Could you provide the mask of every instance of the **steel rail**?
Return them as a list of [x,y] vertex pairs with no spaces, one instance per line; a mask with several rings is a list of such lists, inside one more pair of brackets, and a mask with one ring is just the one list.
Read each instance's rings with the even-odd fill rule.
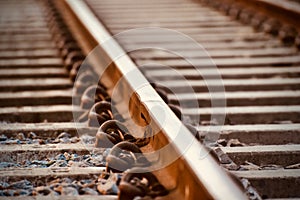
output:
[[[107,80],[102,81],[109,89],[113,89],[122,78],[122,86],[123,90],[118,91],[125,102],[129,102],[129,106],[132,116],[139,125],[151,124],[152,129],[160,131],[151,138],[150,145],[157,150],[169,144],[172,144],[168,152],[159,153],[159,162],[164,162],[164,160],[168,160],[171,155],[180,158],[164,169],[170,175],[171,179],[166,182],[175,182],[173,194],[179,199],[246,199],[243,192],[229,175],[221,168],[207,151],[202,144],[195,141],[194,136],[183,126],[181,122],[163,101],[126,53],[115,40],[114,40],[106,29],[82,0],[68,0],[55,2],[64,10],[63,14],[72,18],[72,29],[81,35],[79,41],[87,55],[95,46],[100,45],[99,51],[93,59],[89,60],[97,74],[105,79],[103,73],[114,74]],[[161,115],[162,109],[167,118],[161,121],[156,117]],[[208,156],[199,159],[199,152]],[[115,61],[114,59],[117,55],[124,55]],[[109,39],[110,45],[102,45]],[[174,135],[179,129],[181,134]],[[134,79],[130,72],[134,71]],[[158,179],[164,179],[161,175]],[[151,109],[156,107],[160,109]],[[160,172],[155,172],[161,174]]]

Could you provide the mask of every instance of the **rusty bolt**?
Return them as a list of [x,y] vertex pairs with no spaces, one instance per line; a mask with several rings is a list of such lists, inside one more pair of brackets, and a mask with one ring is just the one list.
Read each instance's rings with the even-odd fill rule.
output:
[[88,118],[88,125],[91,127],[98,127],[104,123],[105,121],[113,119],[112,108],[112,104],[106,101],[102,101],[97,103],[91,108]]
[[127,141],[124,141],[114,145],[109,154],[106,158],[107,171],[120,172],[124,171],[132,167],[137,166],[141,166],[146,167],[144,166],[149,166],[149,162],[143,155],[141,151],[138,146],[132,143]]
[[128,129],[120,122],[116,120],[108,120],[101,125],[96,135],[96,140],[95,147],[101,148],[99,147],[106,148],[111,147],[111,146],[116,144],[125,140],[131,142],[135,142],[136,140],[131,134],[130,136]]
[[86,58],[85,57],[80,51],[72,51],[74,52],[70,52],[67,56],[65,60],[65,65],[66,69],[70,71],[72,67],[73,64],[77,61],[82,61]]
[[273,19],[269,19],[267,20],[263,23],[263,27],[262,25],[264,31],[267,33],[269,33],[273,35],[277,35],[280,28],[280,24],[277,20]]
[[83,94],[81,98],[81,105],[80,103],[81,108],[86,109],[90,109],[95,103],[106,100],[108,97],[108,95],[105,89],[102,87],[98,85],[95,85],[88,87]]
[[138,196],[142,197],[149,196],[153,198],[157,197],[158,196],[164,196],[168,194],[168,192],[164,186],[160,184],[156,177],[150,172],[142,172],[142,169],[137,168],[133,168],[128,171],[123,177],[120,183],[119,188],[120,190],[119,195],[119,199],[126,200],[131,200]]
[[297,36],[297,31],[294,27],[288,26],[283,26],[279,31],[278,35],[283,42],[285,44],[290,45],[294,44],[296,36]]

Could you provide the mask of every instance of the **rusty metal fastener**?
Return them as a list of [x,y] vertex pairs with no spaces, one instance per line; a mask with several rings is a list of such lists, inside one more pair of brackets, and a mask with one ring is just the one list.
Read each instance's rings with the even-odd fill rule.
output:
[[145,158],[138,146],[132,143],[127,141],[124,141],[114,145],[109,154],[106,158],[106,161],[107,171],[120,172],[122,172],[130,168],[138,166],[144,167],[149,166],[150,162]]
[[64,45],[62,49],[61,50],[61,54],[63,58],[64,60],[70,52],[75,51],[79,51],[81,50],[76,43],[69,43],[65,45]]
[[111,147],[116,144],[123,141],[134,142],[136,141],[136,138],[135,138],[131,135],[126,127],[120,122],[116,120],[108,120],[101,125],[96,135],[96,140],[95,147],[102,148],[106,148]]
[[[88,62],[80,60],[74,62],[70,71],[70,75],[69,76],[72,81],[75,81],[77,76],[79,78],[81,74],[86,74],[84,73],[88,72],[93,74],[93,78],[90,79],[92,80],[84,80],[87,82],[91,82],[95,84],[96,84],[98,80],[97,80],[98,78],[94,72],[91,71],[93,71],[91,66]],[[99,83],[100,86],[106,89],[103,85]],[[75,49],[74,51],[76,51]]]
[[229,15],[234,18],[237,19],[239,18],[239,14],[243,11],[242,10],[240,7],[237,6],[233,6],[229,9],[228,14]]
[[85,57],[82,53],[81,51],[72,51],[74,52],[70,52],[67,56],[65,60],[65,65],[66,69],[70,71],[74,62],[78,61],[82,61],[86,58]]
[[46,7],[49,8],[45,10],[45,16],[48,21],[48,22],[52,20],[52,18],[59,16],[59,14],[55,9],[55,8]]
[[106,100],[109,96],[105,89],[105,88],[102,87],[98,85],[94,85],[89,87],[88,87],[83,94],[81,98],[81,102],[80,107],[84,109],[90,109],[95,103]]
[[252,18],[253,18],[254,14],[252,13],[255,13],[251,10],[247,10],[245,9],[240,13],[239,17],[240,21],[246,24],[249,24],[250,23]]
[[[66,40],[69,39],[75,41],[72,35],[67,31],[61,31],[61,29],[58,33],[54,32],[53,40],[56,42],[58,42],[62,40]],[[66,46],[62,47],[65,48],[66,48]]]
[[98,127],[102,125],[105,121],[113,119],[112,108],[112,107],[111,103],[105,101],[101,101],[101,102],[96,103],[91,109],[88,116],[88,125],[91,127]]
[[57,38],[57,40],[55,40],[57,46],[60,51],[61,51],[65,48],[67,44],[77,44],[73,38],[71,37],[61,37]]
[[55,19],[51,20],[53,21],[49,21],[48,25],[51,32],[53,33],[68,32],[69,32],[69,30],[65,25],[64,23],[60,22],[59,22]]
[[137,138],[136,142],[133,143],[135,144],[139,147],[142,147],[147,145],[148,143],[149,145],[150,140],[151,139],[146,137],[144,138]]
[[284,44],[290,45],[294,44],[296,36],[297,36],[297,31],[294,27],[290,26],[286,26],[288,25],[284,26],[280,29],[278,34],[280,38]]
[[50,28],[58,24],[62,24],[63,19],[61,18],[60,14],[56,13],[58,12],[53,12],[53,13],[49,15],[47,19],[48,19],[48,24]]
[[276,19],[269,19],[265,21],[262,27],[263,27],[263,30],[267,33],[269,33],[273,35],[277,35],[281,25],[280,24]]
[[132,168],[134,169],[129,170],[123,177],[120,183],[119,188],[120,190],[119,195],[119,199],[124,200],[131,200],[138,196],[141,197],[149,196],[152,198],[154,198],[158,196],[164,196],[168,194],[168,190],[162,185],[159,182],[155,176],[150,172],[141,172],[141,169],[137,168]]
[[70,72],[69,76],[72,81],[75,81],[76,78],[79,70],[82,65],[83,61],[79,60],[81,61],[78,61],[74,62],[70,71]]
[[220,3],[222,4],[218,3],[220,4],[216,3],[215,4],[214,2],[212,6],[219,9],[220,11],[226,13],[227,15],[231,7],[232,6],[226,3]]
[[77,44],[73,39],[67,38],[65,40],[61,40],[56,42],[56,44],[59,49],[60,50],[61,50],[68,44],[73,44],[71,43],[76,44]]
[[257,30],[258,30],[262,29],[263,21],[264,23],[267,19],[268,18],[264,15],[260,14],[256,14],[251,20],[251,22],[250,22],[253,27]]
[[[110,97],[108,95],[104,86],[100,85],[81,85],[82,88],[80,90],[84,88],[88,87],[85,91],[81,98],[81,102],[80,104],[81,108],[86,109],[88,110],[82,114],[77,120],[79,122],[86,122],[88,119],[90,111],[93,105],[98,102],[105,100],[108,102],[110,101]],[[78,87],[81,88],[77,85],[80,83],[80,84],[83,82],[79,81],[80,82],[76,81],[76,94],[80,95],[81,94],[81,90],[79,94],[78,88]],[[92,79],[94,74],[88,73],[84,75],[86,76],[82,76],[83,81],[88,76],[90,75]],[[115,114],[118,115],[114,118],[121,118],[118,113]]]
[[76,91],[74,92],[78,95],[81,95],[88,87],[92,85],[97,84],[98,80],[97,76],[92,72],[88,70],[89,71],[85,71],[78,75],[78,77],[74,84],[75,86]]

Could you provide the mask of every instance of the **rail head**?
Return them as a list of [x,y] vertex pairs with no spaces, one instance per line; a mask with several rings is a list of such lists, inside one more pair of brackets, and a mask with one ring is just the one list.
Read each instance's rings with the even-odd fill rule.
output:
[[[100,45],[97,52],[99,56],[94,56],[94,59],[90,60],[95,71],[98,75],[103,77],[103,73],[115,74],[107,83],[109,89],[115,88],[118,83],[122,85],[122,90],[117,90],[125,102],[129,102],[129,108],[133,118],[137,123],[150,125],[152,129],[157,131],[150,143],[158,153],[158,164],[162,164],[167,160],[169,160],[171,155],[175,157],[171,164],[166,165],[167,172],[175,184],[174,192],[181,199],[196,199],[200,197],[203,199],[247,199],[244,193],[234,181],[215,161],[204,146],[196,141],[194,137],[163,101],[150,84],[131,59],[116,41],[111,36],[104,26],[97,18],[83,0],[69,0],[61,1],[57,0],[58,4],[62,7],[65,15],[73,16],[73,29],[84,36],[79,41],[87,55],[96,46]],[[161,116],[163,110],[166,117],[162,120],[156,116]],[[108,40],[110,45],[102,45]],[[168,147],[166,151],[159,151],[164,148]],[[172,182],[172,180],[166,180],[161,182]],[[131,72],[134,72],[134,79]],[[158,172],[165,169],[159,169]],[[179,132],[181,134],[173,134]]]

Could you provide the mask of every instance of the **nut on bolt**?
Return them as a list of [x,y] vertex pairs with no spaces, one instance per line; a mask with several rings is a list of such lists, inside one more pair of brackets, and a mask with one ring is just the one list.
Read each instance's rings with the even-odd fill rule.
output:
[[107,171],[118,172],[122,172],[130,168],[140,166],[140,167],[144,167],[149,166],[150,162],[145,158],[140,149],[138,146],[132,143],[127,141],[124,141],[114,145],[109,154],[106,158],[106,161]]
[[156,177],[150,172],[141,172],[141,169],[137,168],[132,168],[124,175],[120,183],[119,188],[120,190],[119,195],[119,199],[124,200],[131,200],[138,196],[141,197],[145,197],[147,196],[153,198],[160,196],[164,196],[168,194],[169,193],[167,189],[162,185],[161,185]]
[[102,148],[106,148],[111,147],[116,144],[123,141],[135,142],[136,140],[129,132],[127,128],[120,122],[116,120],[108,120],[101,125],[96,135],[96,140],[95,147]]
[[110,98],[109,97],[109,96],[105,89],[105,88],[101,87],[103,86],[97,85],[91,85],[93,86],[89,86],[84,92],[81,98],[81,102],[80,107],[84,109],[91,109],[91,108],[94,104],[100,102],[100,101],[104,101]]
[[273,19],[269,19],[265,21],[262,27],[264,31],[271,34],[275,36],[276,35],[277,35],[279,30],[281,26],[279,22],[277,20]]
[[280,32],[278,34],[280,38],[284,44],[290,45],[294,44],[296,36],[297,36],[297,31],[294,27],[290,26],[284,26],[278,31]]
[[91,108],[91,109],[88,116],[88,125],[91,127],[98,127],[102,125],[105,121],[110,120],[114,118],[112,112],[112,104],[106,101],[102,101],[97,103]]

